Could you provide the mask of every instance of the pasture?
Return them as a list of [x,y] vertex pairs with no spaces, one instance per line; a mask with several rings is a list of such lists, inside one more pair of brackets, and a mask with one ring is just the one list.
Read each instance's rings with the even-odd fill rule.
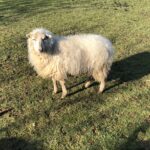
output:
[[[150,150],[150,0],[92,0],[35,0],[0,0],[0,150]],[[56,95],[52,95],[52,80],[39,78],[28,62],[26,34],[36,27],[44,27],[51,31],[57,35],[65,35],[81,33],[94,33],[103,35],[111,40],[116,51],[113,65],[107,81],[105,93],[101,94],[97,94],[98,85],[96,82],[87,89],[84,88],[84,84],[87,79],[85,75],[77,77],[70,77],[66,85],[69,90],[68,96],[62,100],[60,99],[61,91]]]

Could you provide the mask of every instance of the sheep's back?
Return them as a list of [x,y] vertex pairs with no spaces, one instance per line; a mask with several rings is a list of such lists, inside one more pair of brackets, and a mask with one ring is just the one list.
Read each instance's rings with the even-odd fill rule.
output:
[[66,37],[65,40],[60,41],[59,46],[60,50],[61,48],[61,53],[65,67],[66,70],[69,74],[76,75],[80,73],[91,72],[94,70],[92,69],[98,69],[107,62],[111,54],[110,53],[112,50],[112,46],[110,41],[103,37],[98,35],[89,34],[87,35],[75,35]]

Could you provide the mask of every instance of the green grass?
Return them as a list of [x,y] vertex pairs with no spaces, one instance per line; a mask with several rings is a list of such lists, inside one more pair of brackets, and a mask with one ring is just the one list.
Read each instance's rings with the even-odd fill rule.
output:
[[[0,150],[35,150],[39,149],[46,150],[117,150],[139,150],[150,149],[150,42],[150,0],[107,0],[103,1],[99,0],[43,0],[31,0],[0,0],[0,91]],[[98,84],[93,84],[89,89],[84,89],[84,81],[87,79],[85,75],[78,77],[69,77],[67,84],[69,91],[69,96],[62,100],[60,98],[61,92],[52,97],[52,81],[38,77],[28,62],[27,55],[27,47],[25,35],[36,27],[44,27],[59,35],[65,35],[79,33],[94,33],[101,34],[109,38],[113,43],[116,50],[114,63],[108,79],[106,90],[103,94],[97,94]]]

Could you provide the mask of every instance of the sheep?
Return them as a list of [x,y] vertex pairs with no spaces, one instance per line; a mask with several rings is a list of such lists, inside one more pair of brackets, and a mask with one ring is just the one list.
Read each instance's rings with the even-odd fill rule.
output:
[[[53,89],[54,89],[53,93],[56,94],[58,90],[57,87],[57,82],[59,82],[61,86],[62,90],[62,94],[61,98],[64,98],[67,94],[67,90],[65,84],[66,79],[68,75],[76,76],[81,74],[86,73],[88,77],[92,77],[96,81],[100,83],[99,89],[99,93],[103,92],[105,88],[105,83],[112,64],[114,51],[112,44],[108,39],[100,35],[92,34],[81,34],[65,36],[56,36],[52,33],[46,29],[42,28],[36,28],[28,34],[27,33],[28,56],[30,64],[33,66],[38,75],[44,78],[51,78],[53,83]],[[86,88],[91,85],[91,80],[88,80],[85,85]]]

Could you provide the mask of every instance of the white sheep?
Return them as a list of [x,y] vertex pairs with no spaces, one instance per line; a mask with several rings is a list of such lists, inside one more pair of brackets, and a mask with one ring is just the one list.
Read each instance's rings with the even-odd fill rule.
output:
[[[78,75],[82,73],[86,73],[89,77],[93,77],[96,81],[100,82],[99,92],[103,92],[105,85],[105,81],[112,64],[114,51],[111,42],[106,38],[99,35],[91,34],[84,34],[64,36],[55,36],[47,30],[42,28],[38,28],[27,34],[28,42],[28,53],[29,61],[34,68],[38,75],[44,78],[52,78],[54,89],[54,93],[57,93],[57,80],[60,84],[62,89],[62,99],[67,95],[67,90],[65,86],[65,81],[67,78],[67,73],[74,76]],[[89,87],[91,83],[90,79],[85,85],[85,87]]]

